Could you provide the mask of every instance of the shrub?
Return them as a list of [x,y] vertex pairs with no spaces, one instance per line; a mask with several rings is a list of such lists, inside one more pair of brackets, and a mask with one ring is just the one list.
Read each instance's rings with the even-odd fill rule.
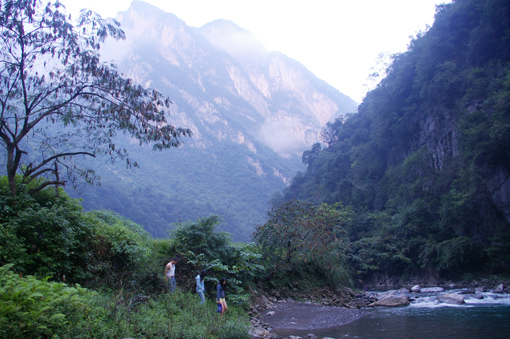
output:
[[0,239],[3,245],[0,249],[0,264],[12,263],[14,269],[18,272],[44,277],[49,276],[56,280],[71,282],[80,282],[88,277],[87,266],[88,256],[87,243],[91,235],[90,225],[82,218],[82,208],[77,199],[72,199],[61,189],[45,189],[31,195],[27,194],[31,186],[19,185],[16,198],[11,198],[6,177],[1,177],[0,182],[0,201],[4,204],[0,210]]
[[[42,280],[32,276],[21,277],[10,270],[14,265],[10,264],[0,267],[0,336],[4,338],[32,338],[51,337],[53,333],[66,332],[66,328],[69,324],[69,314],[78,315],[85,318],[92,310],[87,301],[94,293],[80,287],[70,287],[63,283],[49,282],[47,278]],[[72,323],[73,328],[79,329],[79,323]]]

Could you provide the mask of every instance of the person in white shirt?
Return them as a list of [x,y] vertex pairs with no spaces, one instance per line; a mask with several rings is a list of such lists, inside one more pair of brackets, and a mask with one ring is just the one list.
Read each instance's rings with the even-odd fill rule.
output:
[[165,276],[170,292],[173,293],[176,287],[175,272],[175,266],[178,261],[178,258],[174,258],[166,265],[165,270]]

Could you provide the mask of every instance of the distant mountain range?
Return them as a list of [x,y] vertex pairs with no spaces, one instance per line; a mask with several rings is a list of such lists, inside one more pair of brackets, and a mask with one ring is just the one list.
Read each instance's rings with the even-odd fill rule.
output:
[[170,122],[176,126],[192,128],[193,136],[181,148],[158,152],[138,146],[126,139],[122,142],[142,168],[126,170],[122,164],[110,165],[98,160],[96,171],[103,179],[100,187],[81,185],[78,191],[69,194],[84,199],[83,204],[86,209],[111,209],[144,226],[153,236],[164,237],[172,227],[172,223],[188,221],[218,213],[223,219],[220,229],[232,232],[235,241],[249,241],[254,228],[264,222],[272,194],[286,187],[296,172],[304,169],[301,159],[302,152],[318,141],[321,129],[327,122],[356,111],[357,103],[314,75],[300,63],[278,52],[267,52],[263,45],[249,32],[226,20],[218,20],[197,28],[190,27],[174,15],[140,1],[134,1],[127,11],[119,13],[118,18],[127,37],[126,41],[108,41],[100,50],[105,60],[113,60],[125,75],[137,82],[157,89],[172,100]]

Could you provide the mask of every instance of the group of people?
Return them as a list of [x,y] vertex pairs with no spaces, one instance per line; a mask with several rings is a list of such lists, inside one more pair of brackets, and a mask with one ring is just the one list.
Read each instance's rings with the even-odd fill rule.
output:
[[[228,308],[225,298],[225,291],[227,279],[221,278],[219,282],[216,287],[216,300],[218,307],[218,311],[222,316]],[[178,262],[178,258],[173,258],[165,267],[165,277],[167,281],[170,292],[174,292],[176,288],[175,271],[175,266]],[[207,274],[206,270],[202,270],[195,278],[196,282],[196,291],[200,299],[200,304],[205,304],[205,278]]]

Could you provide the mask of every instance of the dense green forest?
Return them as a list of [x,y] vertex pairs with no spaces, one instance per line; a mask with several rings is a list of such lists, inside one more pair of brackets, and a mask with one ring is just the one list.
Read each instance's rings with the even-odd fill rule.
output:
[[302,155],[307,170],[294,177],[291,186],[273,197],[273,206],[294,199],[308,201],[314,204],[341,202],[354,208],[352,220],[345,225],[350,243],[346,249],[350,263],[359,277],[366,279],[383,275],[401,278],[424,274],[446,277],[472,277],[479,273],[499,273],[507,271],[510,263],[510,222],[508,210],[508,178],[510,174],[510,2],[499,0],[460,0],[438,6],[433,27],[413,38],[406,53],[394,55],[385,77],[374,90],[368,93],[359,108],[359,113],[351,116],[345,121],[329,123],[322,134],[324,144],[316,144]]

